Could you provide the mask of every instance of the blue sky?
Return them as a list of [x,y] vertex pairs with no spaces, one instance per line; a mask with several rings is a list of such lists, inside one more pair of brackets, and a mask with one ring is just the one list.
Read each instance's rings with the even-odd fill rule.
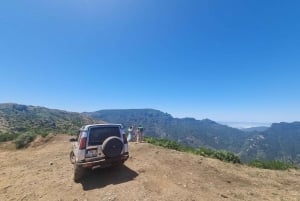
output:
[[300,1],[254,0],[249,1],[231,0],[163,0],[37,0],[17,1],[11,0],[0,2],[0,102],[13,102],[81,112],[103,109],[138,108],[153,108],[167,112],[176,117],[194,117],[198,119],[209,118],[216,121],[253,122],[300,121],[300,11]]

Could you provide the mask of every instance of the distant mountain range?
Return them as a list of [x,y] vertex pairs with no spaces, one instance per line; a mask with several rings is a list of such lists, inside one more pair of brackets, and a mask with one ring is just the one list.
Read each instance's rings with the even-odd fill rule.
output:
[[101,119],[108,122],[117,122],[122,123],[125,127],[142,125],[145,129],[145,133],[150,136],[162,138],[167,138],[175,140],[185,145],[196,147],[203,146],[218,149],[226,149],[231,151],[238,152],[242,147],[243,142],[247,139],[248,134],[238,129],[219,124],[209,119],[199,120],[192,118],[173,118],[170,114],[152,109],[129,109],[127,110],[103,110],[85,114],[95,119]]
[[57,133],[73,133],[77,132],[78,128],[85,124],[107,122],[118,123],[122,123],[125,127],[142,125],[145,129],[145,135],[162,138],[166,138],[174,140],[188,146],[197,147],[203,146],[216,149],[221,149],[231,151],[239,155],[244,162],[256,159],[271,160],[280,160],[291,161],[300,164],[300,122],[288,123],[277,123],[273,124],[269,127],[257,128],[242,130],[220,124],[208,119],[201,120],[197,120],[193,118],[175,118],[167,113],[152,109],[105,110],[87,113],[81,113],[69,112],[41,107],[13,104],[0,104],[0,136],[9,134],[13,135],[17,135],[24,132],[33,132],[39,134],[52,132]]
[[122,123],[127,127],[132,125],[136,126],[142,124],[145,128],[145,134],[150,136],[173,139],[183,144],[195,147],[204,146],[216,149],[222,149],[234,152],[240,155],[241,159],[245,162],[256,159],[271,160],[283,160],[298,163],[300,163],[300,122],[288,123],[277,123],[273,124],[269,127],[258,127],[242,130],[219,124],[209,119],[199,120],[192,118],[174,118],[169,114],[157,110],[149,109],[134,109],[132,110],[102,110],[85,114],[95,119],[99,119],[110,122],[117,122]]
[[300,164],[300,122],[286,123],[276,123],[272,124],[270,128],[262,132],[254,132],[247,140],[244,144],[244,148],[242,150],[241,155],[242,159],[251,159],[255,158],[270,159],[278,159],[291,162],[295,162]]

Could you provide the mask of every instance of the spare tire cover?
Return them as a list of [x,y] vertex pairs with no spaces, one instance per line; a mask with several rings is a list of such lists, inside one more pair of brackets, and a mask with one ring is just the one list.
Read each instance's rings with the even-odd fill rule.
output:
[[108,137],[103,143],[102,146],[102,150],[105,155],[105,156],[110,157],[115,157],[120,155],[123,149],[123,143],[119,137],[111,136],[112,137]]

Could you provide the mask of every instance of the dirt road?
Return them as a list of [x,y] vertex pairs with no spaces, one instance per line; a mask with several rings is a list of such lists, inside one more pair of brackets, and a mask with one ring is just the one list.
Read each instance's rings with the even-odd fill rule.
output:
[[68,157],[71,146],[66,135],[61,135],[49,138],[46,143],[38,141],[31,147],[24,150],[9,150],[1,145],[0,152],[0,201],[14,200],[77,201],[110,201],[173,200],[210,200],[214,201],[223,200],[265,200],[276,201],[291,200],[300,201],[300,171],[293,170],[289,171],[278,171],[262,170],[240,165],[235,165],[193,155],[165,149],[145,143],[137,144],[131,143],[129,148],[131,156],[124,166],[120,167],[90,171],[82,183],[74,183],[72,179],[73,169]]

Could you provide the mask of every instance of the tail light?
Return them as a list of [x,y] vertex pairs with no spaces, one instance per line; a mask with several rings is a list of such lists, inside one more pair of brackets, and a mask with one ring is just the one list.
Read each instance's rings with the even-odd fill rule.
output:
[[79,149],[85,149],[86,148],[86,144],[87,138],[85,137],[83,138],[81,138],[80,142]]
[[123,134],[123,140],[124,144],[127,144],[128,143],[127,138],[125,134]]

